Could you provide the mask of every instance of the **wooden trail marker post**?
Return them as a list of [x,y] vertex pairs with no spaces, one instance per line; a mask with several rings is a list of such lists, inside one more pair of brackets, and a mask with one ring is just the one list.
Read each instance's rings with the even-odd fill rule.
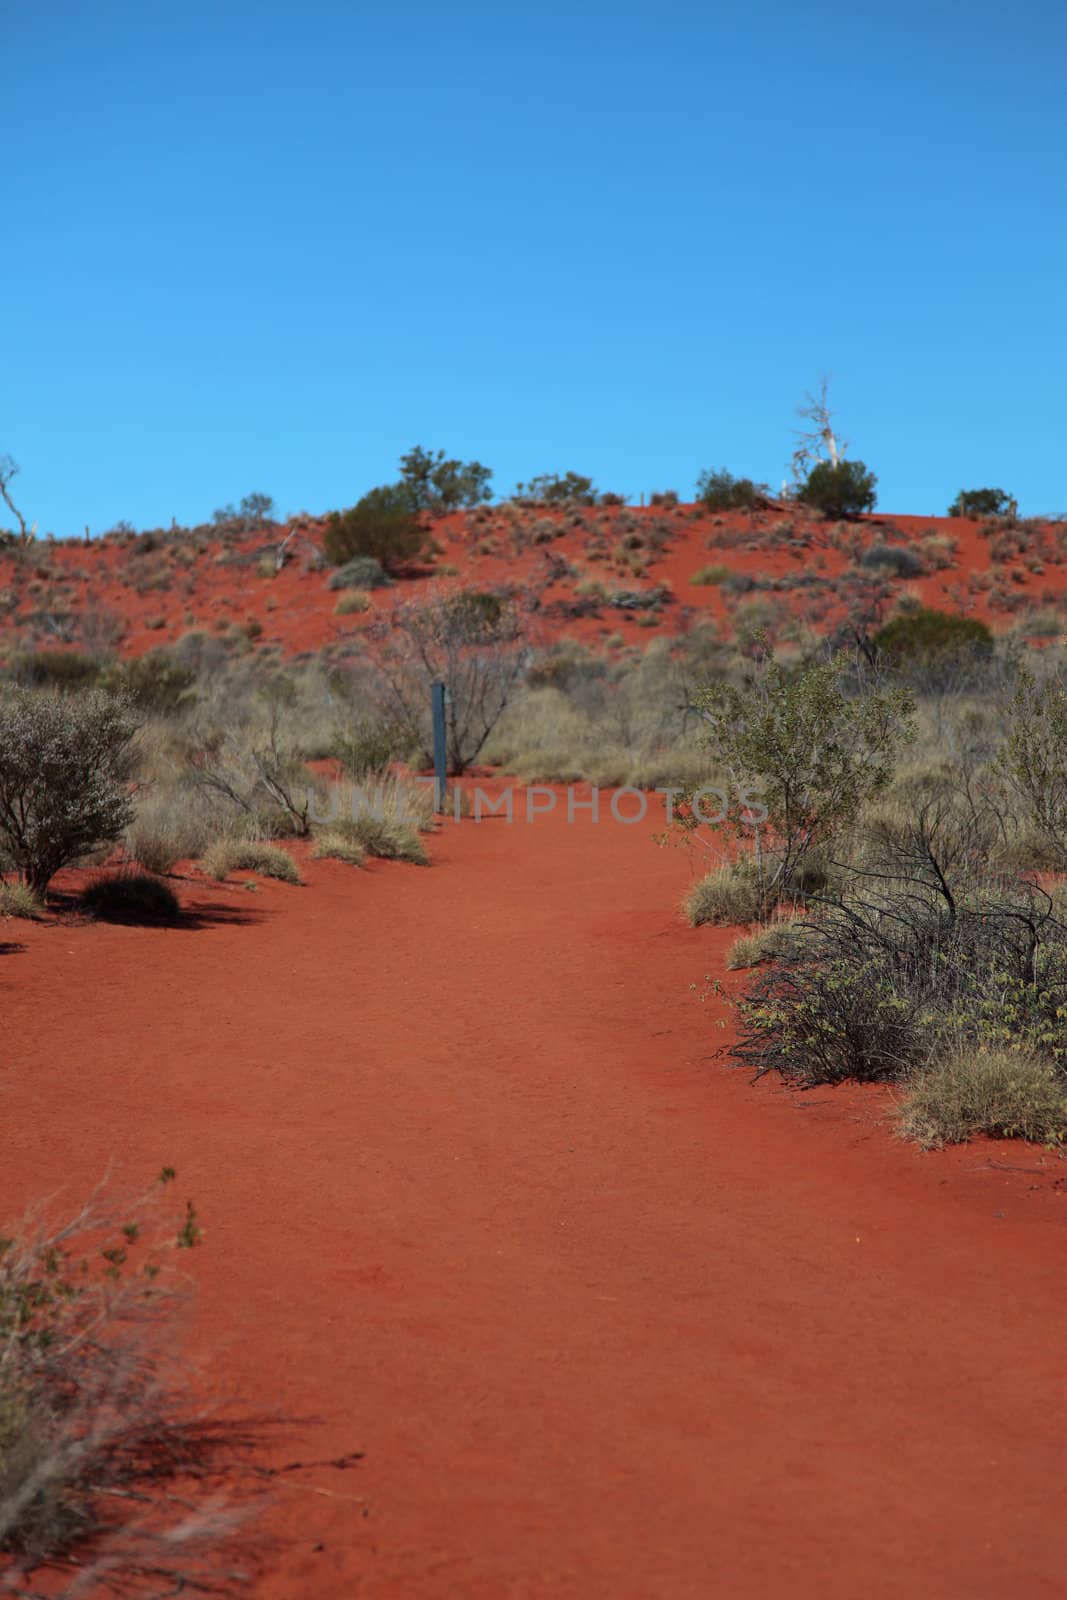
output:
[[446,769],[446,688],[443,682],[433,682],[432,687],[432,711],[434,758],[434,807],[436,812],[443,812],[445,804]]

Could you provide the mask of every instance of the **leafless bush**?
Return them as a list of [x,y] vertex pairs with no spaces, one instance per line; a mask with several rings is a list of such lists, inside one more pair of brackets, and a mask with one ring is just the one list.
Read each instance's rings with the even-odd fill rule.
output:
[[432,756],[431,684],[442,681],[448,688],[446,735],[449,771],[459,774],[477,759],[506,707],[520,687],[531,656],[529,633],[532,604],[528,596],[467,590],[405,602],[379,614],[366,630],[364,647],[375,674],[376,688],[383,709],[407,734],[426,760]]

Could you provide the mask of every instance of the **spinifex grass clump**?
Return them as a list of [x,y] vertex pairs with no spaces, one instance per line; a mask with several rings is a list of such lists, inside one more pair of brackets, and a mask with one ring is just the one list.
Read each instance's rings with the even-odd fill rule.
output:
[[276,846],[236,839],[222,839],[213,844],[203,858],[204,871],[221,882],[233,871],[250,871],[291,884],[299,884],[301,880],[295,863],[288,853]]

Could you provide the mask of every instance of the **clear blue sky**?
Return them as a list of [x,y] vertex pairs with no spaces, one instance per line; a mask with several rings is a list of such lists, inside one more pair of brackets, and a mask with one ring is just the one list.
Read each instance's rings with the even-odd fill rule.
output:
[[0,446],[23,465],[17,486],[27,517],[62,537],[127,519],[140,526],[197,521],[254,488],[274,495],[281,512],[342,506],[396,473],[397,455],[416,441],[491,465],[498,494],[537,472],[576,469],[627,495],[671,486],[690,496],[699,469],[714,465],[779,483],[791,452],[796,401],[827,370],[842,432],[879,476],[883,510],[942,512],[958,486],[1004,485],[1028,512],[1067,510],[1067,117],[1067,13],[1059,0],[895,0],[541,4],[345,4],[314,0],[0,0],[4,61],[3,335],[0,341]]

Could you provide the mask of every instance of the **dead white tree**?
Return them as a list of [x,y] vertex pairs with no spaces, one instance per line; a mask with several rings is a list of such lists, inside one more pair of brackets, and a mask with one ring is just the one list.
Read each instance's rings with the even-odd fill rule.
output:
[[[25,520],[15,503],[10,492],[10,484],[19,471],[19,466],[10,455],[5,454],[0,457],[0,497],[17,520],[19,529],[17,537],[20,543],[28,543],[33,539],[36,529],[36,523],[32,528],[28,528]],[[0,530],[0,542],[13,541],[15,537],[14,533]]]
[[792,472],[794,484],[798,486],[806,479],[811,470],[819,461],[829,460],[835,467],[847,452],[848,440],[839,440],[832,427],[832,414],[828,402],[829,378],[822,376],[817,397],[806,391],[803,404],[797,407],[797,415],[814,426],[801,430],[794,430],[798,443],[792,457]]

